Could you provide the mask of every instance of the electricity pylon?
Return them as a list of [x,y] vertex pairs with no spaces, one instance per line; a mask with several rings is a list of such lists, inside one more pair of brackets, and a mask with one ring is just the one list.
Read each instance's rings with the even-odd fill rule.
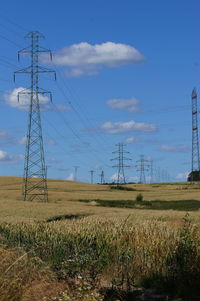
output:
[[140,160],[136,161],[139,162],[136,166],[137,168],[138,166],[138,171],[140,171],[140,183],[146,183],[145,172],[145,171],[149,170],[147,168],[150,166],[144,162],[148,162],[149,161],[144,159],[144,155],[140,155]]
[[[199,147],[198,128],[198,119],[197,100],[197,93],[195,87],[192,92],[192,132],[192,168],[191,179],[193,182],[194,178],[193,179],[195,170],[196,171],[200,172],[200,168],[199,153]],[[199,174],[198,177],[199,179]]]
[[148,162],[150,162],[150,183],[153,183],[154,179],[153,166],[153,159],[152,159]]
[[74,181],[77,181],[77,171],[79,167],[80,166],[74,166],[74,172],[75,170],[74,177]]
[[91,170],[89,171],[91,175],[91,184],[93,184],[93,178],[94,170]]
[[100,183],[103,184],[105,183],[104,176],[104,171],[102,169],[100,176]]
[[124,162],[126,160],[131,160],[130,158],[124,157],[125,152],[126,154],[130,153],[126,151],[124,149],[125,144],[123,143],[119,143],[115,145],[119,148],[117,149],[119,150],[112,152],[113,154],[117,153],[118,155],[119,156],[110,160],[118,160],[118,164],[117,164],[111,167],[116,168],[118,168],[117,181],[117,185],[121,184],[125,184],[126,183],[124,171],[124,167],[125,168],[131,167],[129,165],[125,165]]
[[23,195],[24,201],[34,201],[32,200],[47,202],[48,200],[47,175],[47,170],[45,164],[43,142],[41,122],[40,111],[40,99],[39,95],[43,96],[47,94],[50,95],[50,99],[52,100],[51,92],[45,90],[39,87],[39,74],[44,73],[53,72],[56,80],[56,76],[55,71],[50,70],[43,67],[39,65],[39,53],[49,53],[52,60],[51,51],[43,47],[39,46],[39,39],[44,37],[40,32],[36,31],[32,31],[25,36],[25,39],[31,39],[31,45],[23,49],[18,52],[18,61],[21,54],[29,55],[31,59],[31,64],[27,67],[17,71],[14,74],[14,81],[16,74],[30,74],[30,79],[31,83],[29,88],[23,90],[18,93],[18,102],[20,99],[20,95],[27,95],[30,99],[29,109],[28,126],[26,145],[24,168],[23,189]]

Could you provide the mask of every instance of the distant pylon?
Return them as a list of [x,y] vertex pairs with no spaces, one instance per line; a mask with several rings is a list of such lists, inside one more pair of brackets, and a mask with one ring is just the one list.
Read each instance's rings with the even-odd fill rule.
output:
[[154,182],[154,178],[153,167],[153,159],[152,159],[148,162],[150,162],[150,183],[153,183]]
[[79,167],[80,166],[74,166],[74,170],[75,172],[74,177],[74,181],[77,181],[77,171]]
[[91,175],[91,184],[93,184],[93,180],[94,170],[91,170],[89,171]]
[[100,183],[103,184],[105,183],[104,176],[104,171],[102,169],[100,176]]
[[14,80],[16,74],[30,74],[30,79],[31,83],[29,88],[22,90],[18,93],[18,102],[20,99],[20,95],[26,95],[30,97],[28,127],[26,143],[26,147],[24,167],[23,190],[23,195],[24,201],[32,201],[34,200],[46,202],[48,201],[47,174],[47,170],[45,164],[43,144],[41,121],[40,112],[40,102],[39,95],[49,94],[51,100],[51,92],[45,90],[39,87],[39,74],[44,73],[53,72],[55,76],[55,71],[49,70],[39,65],[39,53],[50,53],[50,59],[52,56],[49,50],[39,46],[39,39],[44,37],[40,32],[36,31],[32,31],[25,36],[26,39],[31,39],[31,43],[28,47],[23,49],[18,52],[18,61],[21,54],[29,54],[31,58],[31,64],[27,67],[15,72],[14,75]]
[[113,168],[118,168],[117,179],[117,185],[121,184],[125,184],[126,183],[124,171],[124,167],[125,168],[131,167],[128,165],[124,165],[124,161],[127,160],[132,160],[129,158],[124,157],[125,152],[126,154],[130,153],[126,151],[124,149],[125,144],[123,143],[119,143],[115,145],[119,148],[117,149],[119,150],[112,152],[113,154],[117,153],[118,155],[119,156],[110,160],[117,160],[118,162],[118,164],[114,165]]
[[144,162],[148,162],[148,160],[145,160],[144,155],[140,155],[140,160],[136,161],[139,162],[136,166],[137,168],[138,166],[138,170],[140,173],[140,183],[146,183],[145,172],[145,171],[149,170],[146,168],[150,166]]
[[198,119],[197,100],[197,93],[195,87],[192,92],[192,131],[192,181],[193,179],[193,172],[196,171],[200,171],[199,151],[199,147],[198,128]]

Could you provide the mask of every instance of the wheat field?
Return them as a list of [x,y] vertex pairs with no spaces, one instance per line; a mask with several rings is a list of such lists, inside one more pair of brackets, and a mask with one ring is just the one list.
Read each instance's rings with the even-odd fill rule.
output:
[[[200,188],[197,183],[193,185],[186,183],[171,183],[165,184],[161,183],[149,184],[134,184],[126,185],[135,191],[114,190],[110,189],[109,185],[103,185],[48,179],[49,197],[49,203],[35,202],[23,202],[21,194],[22,178],[16,177],[0,177],[0,222],[8,222],[15,223],[23,221],[27,222],[38,221],[44,221],[55,216],[77,214],[93,215],[111,218],[126,218],[129,214],[135,219],[144,219],[159,218],[173,220],[180,220],[185,214],[184,210],[180,211],[174,210],[152,210],[124,208],[117,208],[97,206],[95,200],[135,200],[138,193],[142,193],[145,201],[158,200],[164,201],[199,200]],[[197,223],[200,219],[200,210],[190,211],[190,215]],[[89,200],[89,203],[79,202],[81,200]]]
[[[130,300],[120,298],[120,292],[127,294],[135,287],[151,288],[167,292],[166,300],[170,300],[187,295],[192,300],[199,300],[200,250],[200,235],[199,184],[175,183],[134,184],[126,185],[129,190],[117,190],[108,185],[103,185],[48,179],[49,202],[23,202],[21,194],[22,178],[12,177],[0,177],[0,250],[2,254],[0,262],[0,290],[4,288],[0,301],[71,300],[97,301],[106,300]],[[103,287],[115,289],[118,293],[116,299],[105,299],[105,293],[101,294]],[[158,210],[153,207],[145,208],[140,205],[157,203],[174,205],[164,210]],[[194,204],[188,215],[187,211],[173,204]],[[126,203],[138,205],[134,208],[121,208],[117,205]],[[144,201],[136,203],[138,195],[142,196]]]

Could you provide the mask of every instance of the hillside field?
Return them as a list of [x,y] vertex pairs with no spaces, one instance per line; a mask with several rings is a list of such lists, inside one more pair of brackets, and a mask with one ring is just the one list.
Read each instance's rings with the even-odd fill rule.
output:
[[[168,219],[178,219],[184,216],[185,212],[189,211],[191,216],[195,221],[199,221],[200,217],[200,189],[199,184],[177,183],[170,183],[138,184],[126,185],[131,191],[111,189],[109,185],[101,185],[50,179],[48,180],[49,196],[49,203],[35,202],[23,202],[21,194],[22,178],[12,177],[0,177],[0,221],[10,222],[33,221],[43,221],[58,216],[78,214],[123,218],[130,215],[138,219],[144,218],[148,220],[154,217]],[[135,200],[139,193],[142,193],[144,201],[164,201],[168,202],[185,201],[197,201],[194,208],[191,210],[180,208],[182,210],[172,210],[175,208],[169,206],[169,210],[151,210],[151,208],[146,209],[139,206],[136,208],[123,208],[98,206],[95,200],[104,201],[118,201]]]

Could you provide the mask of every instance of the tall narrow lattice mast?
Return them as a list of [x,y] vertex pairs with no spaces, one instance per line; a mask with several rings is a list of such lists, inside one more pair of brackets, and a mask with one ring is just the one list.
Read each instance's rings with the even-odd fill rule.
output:
[[93,180],[94,170],[91,170],[89,171],[91,175],[91,184],[93,184]]
[[135,166],[138,167],[138,171],[140,171],[140,183],[146,183],[145,171],[146,171],[149,166],[149,165],[144,162],[148,162],[149,161],[145,160],[144,155],[140,155],[140,160],[136,161],[139,163]]
[[74,172],[75,170],[74,175],[74,181],[77,181],[77,173],[79,166],[74,166]]
[[25,95],[29,96],[30,100],[29,111],[28,126],[25,157],[24,168],[23,191],[23,195],[24,201],[32,201],[34,200],[46,202],[48,201],[48,194],[45,162],[44,155],[42,132],[40,113],[40,100],[39,95],[44,96],[45,94],[49,94],[51,100],[51,92],[45,90],[39,87],[39,73],[55,72],[54,71],[46,69],[46,68],[39,66],[39,53],[50,53],[50,57],[52,57],[51,53],[49,50],[39,46],[39,39],[44,37],[39,31],[34,31],[27,34],[25,38],[31,39],[31,45],[23,49],[18,52],[18,59],[20,59],[20,54],[29,54],[31,59],[31,65],[14,73],[14,79],[16,74],[30,74],[30,78],[31,84],[29,88],[23,90],[18,93],[18,102],[21,95]]
[[199,146],[198,129],[198,119],[197,100],[197,95],[195,87],[192,92],[192,176],[194,171],[200,171],[199,151]]
[[102,169],[100,176],[100,183],[103,184],[105,183],[104,175],[104,171]]
[[124,150],[125,143],[119,143],[115,145],[119,148],[117,149],[119,150],[112,152],[113,154],[117,153],[118,155],[118,157],[110,160],[117,160],[118,162],[118,164],[113,166],[114,168],[118,168],[117,179],[117,185],[121,184],[125,184],[126,183],[124,171],[124,168],[130,167],[129,165],[125,165],[124,162],[126,160],[132,160],[129,158],[124,157],[124,153],[130,153]]

